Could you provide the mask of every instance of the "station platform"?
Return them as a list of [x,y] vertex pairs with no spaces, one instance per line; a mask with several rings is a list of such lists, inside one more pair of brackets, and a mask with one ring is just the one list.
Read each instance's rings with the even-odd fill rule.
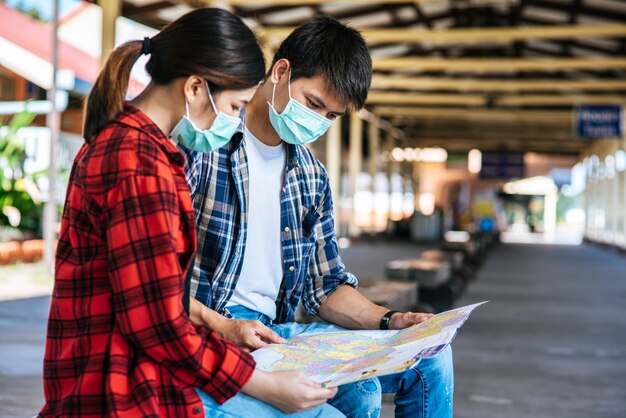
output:
[[[455,418],[510,417],[580,417],[609,418],[626,416],[626,258],[592,246],[511,245],[502,243],[493,249],[457,304],[462,305],[487,300],[492,301],[477,310],[463,327],[453,345],[455,360]],[[0,418],[33,416],[42,405],[41,371],[49,297],[0,302]],[[386,261],[417,256],[428,247],[405,243],[357,243],[341,251],[348,270],[362,277],[383,277]],[[393,405],[385,402],[382,417],[393,417]]]
[[[626,258],[592,246],[509,245],[501,244],[493,249],[462,297],[455,305],[459,306],[486,300],[491,302],[476,310],[460,331],[453,345],[455,368],[455,418],[584,417],[626,417]],[[377,244],[373,245],[356,245],[343,251],[344,262],[349,270],[360,276],[383,273],[378,261],[415,256],[416,247],[408,245]],[[393,404],[384,403],[382,417],[393,418]]]

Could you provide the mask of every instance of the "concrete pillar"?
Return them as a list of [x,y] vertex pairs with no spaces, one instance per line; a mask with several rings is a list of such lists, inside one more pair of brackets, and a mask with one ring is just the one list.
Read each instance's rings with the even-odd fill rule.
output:
[[603,242],[610,245],[616,245],[618,218],[618,210],[619,182],[615,170],[615,153],[617,150],[618,142],[611,139],[601,141],[601,160],[605,168],[604,172],[603,189],[604,198],[603,199],[605,214],[605,226],[602,238]]
[[326,135],[326,167],[329,177],[331,190],[333,195],[335,230],[336,235],[339,235],[341,223],[340,209],[341,199],[341,192],[340,188],[341,180],[341,150],[342,146],[341,135],[341,127],[342,119],[338,118],[330,127]]
[[[611,245],[618,245],[618,236],[620,235],[618,230],[620,213],[619,208],[620,184],[619,173],[616,172],[615,167],[613,167],[613,173],[612,178],[609,179],[610,193],[611,216],[610,220],[611,222],[610,226],[611,230]],[[613,151],[611,155],[615,156],[615,151]]]
[[388,186],[388,195],[387,218],[387,224],[389,227],[389,221],[391,218],[392,203],[393,191],[392,187],[393,175],[396,170],[396,163],[393,159],[391,154],[395,145],[395,139],[392,132],[392,129],[390,129],[386,132],[385,139],[385,149],[387,153],[388,159],[386,166],[386,171]]
[[589,236],[589,204],[590,192],[589,194],[590,186],[590,177],[587,168],[589,152],[588,154],[588,148],[585,148],[581,153],[579,160],[583,166],[585,170],[585,185],[582,196],[583,200],[583,208],[585,216],[585,220],[583,230],[583,238],[588,240]]
[[618,240],[616,244],[621,248],[626,248],[626,171],[616,172],[616,180],[617,212],[617,226]]
[[551,192],[546,194],[544,198],[544,237],[547,242],[553,242],[555,237],[556,225],[557,198],[558,199],[557,193],[557,189]]
[[[619,173],[621,180],[621,204],[619,210],[619,214],[621,217],[622,237],[622,241],[621,248],[626,250],[626,170],[622,171],[624,172]],[[626,151],[626,131],[621,142],[621,149]]]
[[600,185],[597,172],[595,160],[597,157],[597,148],[595,143],[592,143],[589,148],[588,191],[588,210],[587,214],[588,238],[591,241],[597,241],[599,237],[599,230],[597,226],[597,221]]
[[102,43],[101,66],[103,66],[110,53],[115,47],[116,20],[121,14],[122,0],[98,0],[98,4],[102,9]]
[[356,112],[351,112],[350,117],[349,155],[349,181],[350,187],[349,194],[352,205],[352,215],[349,222],[349,236],[357,236],[360,231],[356,223],[356,214],[355,197],[357,190],[357,179],[362,167],[362,148],[363,122]]

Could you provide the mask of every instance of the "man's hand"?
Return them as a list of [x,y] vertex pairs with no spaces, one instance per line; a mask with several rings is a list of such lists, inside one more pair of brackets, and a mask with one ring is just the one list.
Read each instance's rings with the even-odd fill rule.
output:
[[407,328],[413,325],[418,324],[432,317],[434,315],[429,313],[423,313],[407,312],[405,313],[396,313],[391,316],[389,324],[389,329],[397,330]]
[[297,371],[265,372],[256,369],[249,383],[243,388],[243,392],[253,397],[272,405],[284,412],[289,414],[313,408],[322,405],[329,399],[335,396],[338,388],[324,388],[318,383],[307,377],[304,373]]
[[220,337],[228,340],[232,342],[240,348],[246,351],[252,351],[262,347],[270,343],[285,343],[284,339],[260,322],[247,320],[229,319],[204,305],[192,297],[190,300],[190,318],[194,323],[208,327],[212,330]]
[[283,338],[259,321],[244,320],[236,319],[229,319],[224,318],[225,320],[220,322],[219,326],[212,330],[220,337],[228,340],[232,342],[240,348],[246,351],[252,351],[265,346],[271,343],[281,344],[287,342]]

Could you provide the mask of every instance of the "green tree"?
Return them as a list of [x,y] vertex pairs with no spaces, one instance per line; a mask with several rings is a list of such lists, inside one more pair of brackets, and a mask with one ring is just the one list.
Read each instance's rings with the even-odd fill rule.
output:
[[46,173],[25,174],[24,165],[26,158],[25,142],[18,137],[18,131],[22,128],[30,125],[36,115],[25,110],[13,117],[6,127],[1,127],[0,143],[0,225],[16,228],[31,235],[40,235],[41,221],[43,213],[43,205],[41,197],[41,192],[37,184],[37,179]]

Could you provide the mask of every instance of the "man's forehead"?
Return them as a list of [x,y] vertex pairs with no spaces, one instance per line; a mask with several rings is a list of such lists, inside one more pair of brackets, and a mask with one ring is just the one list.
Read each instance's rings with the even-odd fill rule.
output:
[[310,78],[300,78],[294,81],[294,84],[296,81],[303,94],[311,96],[316,99],[321,100],[327,109],[340,113],[346,112],[349,105],[340,100],[338,96],[333,91],[324,77],[318,75]]

